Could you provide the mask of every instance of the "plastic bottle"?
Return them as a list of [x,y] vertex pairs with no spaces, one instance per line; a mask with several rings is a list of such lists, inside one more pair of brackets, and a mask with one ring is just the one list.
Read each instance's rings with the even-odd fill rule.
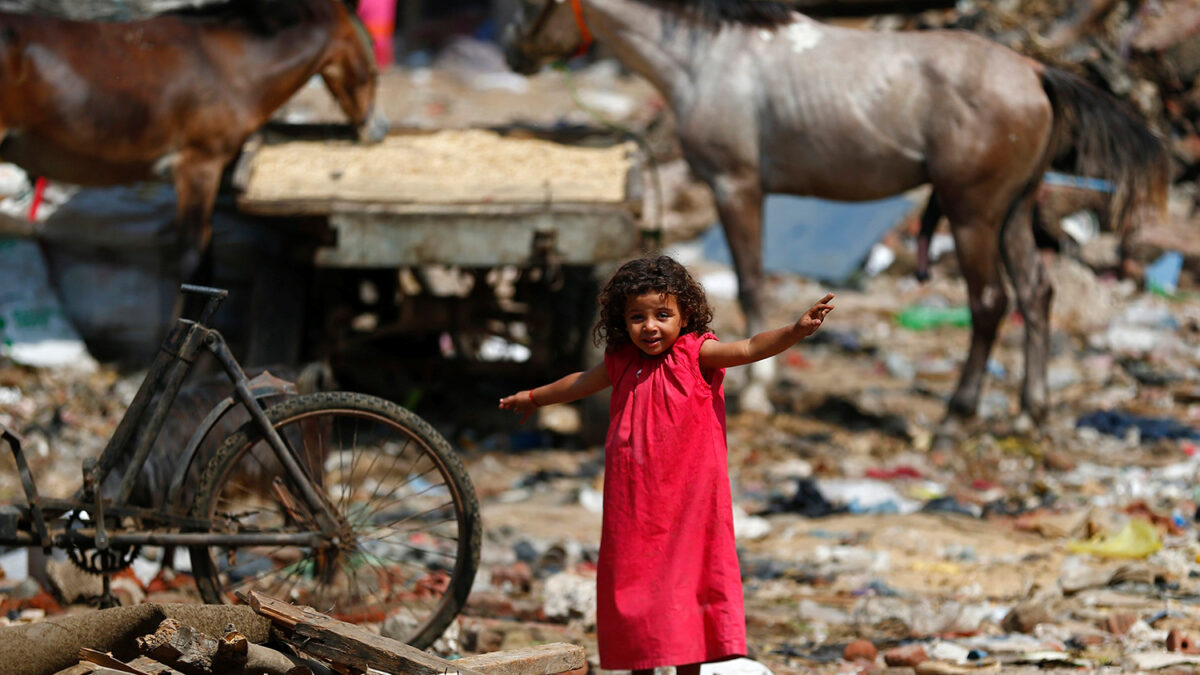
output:
[[971,323],[970,311],[966,306],[950,307],[911,306],[897,313],[896,319],[900,325],[911,330],[926,330],[942,326],[970,327]]

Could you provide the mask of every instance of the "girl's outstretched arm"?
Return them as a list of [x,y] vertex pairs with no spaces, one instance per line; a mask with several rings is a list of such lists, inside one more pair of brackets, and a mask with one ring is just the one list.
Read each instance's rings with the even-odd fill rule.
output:
[[725,368],[744,365],[777,355],[800,340],[814,333],[821,325],[824,319],[834,308],[831,302],[835,295],[829,293],[810,308],[792,325],[762,332],[747,339],[726,343],[708,339],[701,345],[700,356],[700,365],[704,368]]
[[539,406],[575,401],[603,390],[611,384],[604,364],[600,363],[586,371],[572,373],[554,382],[529,390],[523,390],[515,394],[500,399],[499,408],[513,411],[521,415],[522,424]]

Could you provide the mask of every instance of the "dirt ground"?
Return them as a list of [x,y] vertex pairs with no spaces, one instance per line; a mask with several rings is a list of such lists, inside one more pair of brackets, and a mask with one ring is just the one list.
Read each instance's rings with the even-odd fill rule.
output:
[[[729,419],[729,457],[747,613],[749,656],[777,673],[882,671],[932,673],[1098,669],[1127,672],[1194,668],[1200,657],[1165,649],[1170,629],[1200,632],[1195,480],[1200,392],[1200,299],[1191,280],[1197,257],[1189,253],[1176,294],[1156,294],[1096,272],[1075,258],[1046,256],[1056,289],[1050,366],[1051,412],[1045,425],[1017,430],[1023,327],[1015,314],[1005,323],[991,362],[979,419],[951,446],[932,442],[970,338],[968,328],[952,325],[907,329],[898,318],[913,307],[962,308],[966,292],[948,255],[924,286],[910,278],[911,241],[898,233],[887,240],[899,259],[888,271],[837,291],[836,310],[815,337],[777,357],[781,378],[772,393],[776,415],[733,413]],[[599,538],[602,449],[552,431],[569,425],[574,414],[546,408],[534,443],[528,440],[534,427],[476,430],[463,421],[444,427],[465,462],[482,504],[485,536],[482,564],[471,599],[443,653],[462,655],[555,640],[582,643],[596,667],[594,611],[588,596]],[[62,494],[76,484],[79,459],[99,453],[143,372],[36,370],[0,362],[0,423],[30,434],[35,473],[44,492]],[[447,73],[392,71],[382,101],[392,121],[414,128],[493,126],[519,120],[538,125],[585,122],[556,74],[530,80],[524,93],[496,89],[481,93]],[[645,84],[599,70],[578,78],[625,123],[644,125],[662,106]],[[827,289],[823,285],[791,275],[773,275],[768,286],[772,322],[789,322]],[[1106,432],[1076,425],[1083,415],[1097,411],[1118,411],[1134,422],[1164,417],[1182,425],[1159,439],[1144,431]],[[309,122],[337,117],[320,90],[311,86],[282,115]],[[675,249],[711,289],[728,288],[731,269],[695,257],[695,247],[684,242]],[[734,298],[714,289],[718,335],[737,335],[742,327]],[[1132,522],[1150,522],[1152,553],[1116,536]],[[857,661],[844,659],[845,646],[861,637],[872,642],[879,655]],[[929,660],[901,666],[889,649],[920,644]],[[0,498],[18,495],[14,471],[0,470]],[[1191,225],[1180,219],[1175,241],[1187,241]],[[196,598],[185,585],[167,597]],[[728,388],[733,392],[744,373],[730,372]],[[493,411],[458,410],[467,420]]]

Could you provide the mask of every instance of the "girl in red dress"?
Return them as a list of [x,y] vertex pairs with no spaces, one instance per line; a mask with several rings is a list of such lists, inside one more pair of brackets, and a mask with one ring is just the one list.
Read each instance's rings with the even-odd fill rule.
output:
[[597,575],[597,634],[601,668],[650,675],[655,667],[673,665],[681,675],[697,675],[701,664],[745,655],[746,647],[742,587],[735,545],[727,457],[723,380],[725,368],[743,365],[774,356],[816,331],[832,308],[830,293],[807,310],[795,323],[731,343],[721,343],[707,329],[713,316],[703,290],[682,265],[666,255],[634,260],[621,266],[600,294],[601,317],[595,329],[596,341],[606,343],[604,364],[501,399],[499,407],[519,413],[524,421],[539,406],[577,400],[613,386],[606,443],[602,530]]

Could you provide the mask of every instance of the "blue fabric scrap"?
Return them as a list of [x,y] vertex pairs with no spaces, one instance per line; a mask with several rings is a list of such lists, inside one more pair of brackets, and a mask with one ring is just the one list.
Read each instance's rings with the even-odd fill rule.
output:
[[1164,417],[1149,417],[1116,410],[1101,410],[1085,414],[1077,420],[1076,428],[1089,427],[1094,428],[1103,433],[1123,438],[1131,428],[1138,428],[1142,441],[1153,441],[1165,439],[1200,439],[1200,431],[1176,420]]

